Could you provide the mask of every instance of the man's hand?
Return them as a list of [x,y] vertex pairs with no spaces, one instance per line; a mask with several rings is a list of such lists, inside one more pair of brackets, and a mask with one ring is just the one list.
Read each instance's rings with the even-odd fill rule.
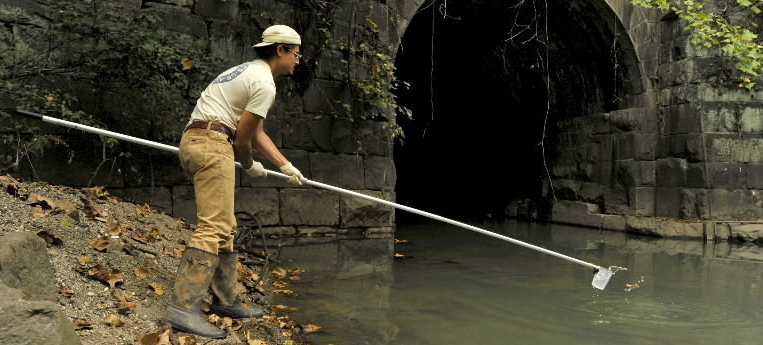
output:
[[254,161],[253,162],[252,166],[244,171],[249,175],[253,177],[256,177],[267,176],[267,172],[264,167],[260,162]]
[[291,176],[287,180],[287,182],[300,185],[308,180],[302,175],[300,171],[289,162],[279,168],[281,172],[285,174]]

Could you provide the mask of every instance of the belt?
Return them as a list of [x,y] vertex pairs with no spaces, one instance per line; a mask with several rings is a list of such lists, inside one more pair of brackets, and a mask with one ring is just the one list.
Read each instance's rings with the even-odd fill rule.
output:
[[186,127],[186,130],[193,128],[198,128],[212,130],[226,134],[228,137],[229,141],[233,140],[235,134],[226,126],[215,122],[199,121],[195,121]]

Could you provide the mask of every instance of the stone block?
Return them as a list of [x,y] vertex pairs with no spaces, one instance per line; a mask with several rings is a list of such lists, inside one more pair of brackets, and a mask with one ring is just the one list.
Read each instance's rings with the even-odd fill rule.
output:
[[711,188],[745,189],[747,186],[747,177],[746,164],[739,163],[717,162],[708,162]]
[[573,201],[563,200],[557,200],[553,205],[551,218],[552,222],[559,223],[576,225],[596,228],[600,228],[602,224],[602,214],[599,214],[600,210],[598,205]]
[[705,189],[681,189],[679,215],[679,219],[706,219],[710,217],[709,206],[709,199]]
[[620,231],[626,231],[627,227],[626,226],[626,220],[625,216],[621,215],[602,215],[602,223],[601,228],[609,230]]
[[763,139],[757,138],[743,139],[739,139],[737,135],[716,135],[706,135],[706,142],[709,161],[724,162],[747,162],[758,163],[763,162]]
[[654,213],[657,217],[680,218],[681,196],[682,189],[677,187],[658,187],[655,189],[654,204]]
[[109,193],[126,201],[138,204],[148,204],[155,210],[169,214],[173,213],[172,204],[172,196],[171,189],[166,187],[143,187],[140,188],[109,189]]
[[763,242],[763,224],[758,223],[756,224],[730,224],[730,238],[738,239],[744,242],[754,242],[759,243]]
[[647,134],[629,133],[615,136],[616,153],[615,157],[619,160],[627,159],[650,160],[654,160],[656,151],[656,136],[653,134]]
[[627,227],[627,231],[652,236],[656,236],[666,238],[678,238],[695,239],[699,240],[704,238],[704,224],[701,222],[695,222],[677,221],[670,219],[647,217],[636,217],[626,216]]
[[280,209],[282,224],[287,225],[339,225],[339,199],[338,194],[332,191],[293,189],[282,189],[280,192]]
[[602,212],[609,214],[621,214],[634,215],[634,209],[630,200],[630,194],[629,190],[633,188],[621,185],[615,185],[603,194]]
[[617,175],[618,181],[622,184],[628,186],[652,186],[655,184],[656,172],[656,161],[638,161],[631,159],[627,160],[619,161],[616,163]]
[[297,226],[297,236],[322,236],[328,234],[336,234],[338,230],[334,227],[320,226]]
[[747,173],[747,188],[752,189],[763,189],[763,163],[749,163],[745,166]]
[[688,167],[688,163],[684,159],[672,158],[667,158],[665,159],[658,159],[656,162],[656,186],[661,187],[680,187],[686,185],[687,178],[686,171]]
[[277,189],[273,188],[252,188],[240,187],[235,189],[235,212],[244,211],[249,213],[255,217],[259,221],[260,225],[276,225],[280,223],[279,200],[279,193]]
[[700,119],[695,109],[695,105],[689,104],[679,104],[665,107],[663,115],[665,134],[672,135],[677,134],[701,133]]
[[362,189],[364,185],[364,174],[363,157],[356,155],[336,154],[317,152],[309,154],[311,170],[315,180],[339,187],[353,189]]
[[141,148],[137,148],[131,152],[130,157],[124,159],[124,183],[125,187],[140,187],[163,186],[170,186],[190,183],[190,179],[188,178],[183,170],[177,153],[173,153],[162,151]]
[[235,20],[239,14],[239,0],[228,0],[224,1],[216,0],[195,0],[194,13],[201,16],[226,20]]
[[716,189],[711,189],[709,192],[709,198],[711,206],[711,218],[718,220],[746,220],[763,218],[763,194],[755,190],[738,190]]
[[81,345],[80,340],[75,332],[73,324],[56,302],[28,300],[22,299],[22,293],[19,289],[9,288],[0,282],[0,296],[4,296],[0,301],[0,343],[5,344],[35,344],[58,345]]
[[686,183],[683,187],[698,188],[706,188],[708,179],[707,181],[708,176],[705,163],[689,163],[686,170]]
[[[387,227],[392,226],[394,211],[392,207],[368,200],[362,199],[358,197],[343,194],[340,198],[340,226],[344,228],[353,227]],[[385,195],[377,191],[361,190],[356,190],[355,192],[386,200],[392,195]]]
[[290,129],[289,133],[283,138],[284,148],[291,149],[296,149],[312,151],[324,151],[331,152],[333,149],[331,134],[332,130],[332,118],[329,116],[318,116],[310,118],[299,118],[292,121],[287,121]]
[[[227,67],[232,67],[246,61],[252,60],[257,54],[251,48],[252,44],[261,41],[261,33],[252,27],[243,24],[230,22],[222,20],[210,20],[208,25],[209,45],[210,54],[221,59]],[[212,2],[219,4],[229,4],[238,6],[238,1],[202,0],[207,3]],[[199,7],[199,1],[195,6]]]
[[45,241],[31,232],[23,232],[19,233],[6,233],[0,237],[0,283],[10,288],[19,289],[26,300],[39,300],[56,301],[56,296],[55,276],[53,267],[48,256],[47,246]]
[[157,3],[166,4],[176,6],[189,8],[194,6],[195,0],[154,0],[152,1],[145,1],[146,4]]
[[359,122],[340,121],[334,121],[334,125],[332,131],[332,139],[336,152],[344,153],[361,154],[390,157],[392,153],[392,140],[390,136],[384,128],[384,122],[370,120]]
[[605,114],[605,116],[611,123],[614,127],[626,132],[645,132],[652,133],[656,131],[657,119],[653,116],[649,116],[645,108],[628,108],[626,109],[618,110]]
[[172,213],[173,217],[178,218],[182,217],[190,224],[196,224],[198,220],[196,214],[195,196],[193,186],[183,185],[185,186],[176,186],[172,188]]
[[722,102],[697,102],[695,106],[700,123],[702,132],[707,133],[732,133],[740,130],[738,121],[737,120],[737,109],[733,106],[731,106]]
[[[44,152],[38,154],[30,153],[31,163],[27,159],[21,160],[19,176],[25,177],[50,183],[77,187],[94,186],[103,186],[111,188],[119,188],[124,186],[123,171],[111,168],[114,159],[119,159],[112,156],[107,156],[108,161],[101,165],[101,159],[103,155],[102,146],[84,137],[63,137],[69,147],[53,146],[46,148]],[[121,161],[117,161],[115,166],[120,167]]]
[[324,50],[318,58],[315,68],[314,78],[328,80],[343,80],[341,73],[346,73],[347,67],[346,62],[343,62],[344,56],[340,51],[332,50]]
[[759,107],[747,106],[742,109],[741,114],[739,120],[740,125],[740,129],[742,133],[754,133],[759,134],[763,132],[763,108]]
[[715,223],[715,228],[714,226],[715,234],[715,240],[718,241],[727,241],[731,238],[730,224],[722,223]]
[[649,187],[636,187],[632,189],[632,194],[636,200],[632,200],[631,202],[635,209],[635,215],[640,216],[655,216],[655,188]]
[[0,6],[0,22],[7,23],[14,23],[38,26],[39,27],[44,27],[49,24],[48,20],[40,15],[46,12],[44,8],[36,1],[20,0],[5,0]]
[[364,174],[364,189],[375,190],[394,189],[396,181],[396,171],[394,162],[391,158],[385,157],[368,157],[364,159],[364,165],[365,169]]
[[[248,175],[241,169],[237,169],[240,180],[240,186],[244,187],[299,188],[305,188],[305,186],[301,186],[288,183],[285,179],[276,176],[256,177],[252,177]],[[310,161],[307,151],[297,150],[290,150],[284,149],[280,152],[296,167],[297,167],[304,176],[309,179],[313,179],[313,175],[310,168]],[[255,153],[254,160],[261,162],[267,170],[280,172],[279,168],[274,165],[266,159],[260,153]]]
[[308,87],[303,97],[305,112],[323,115],[337,114],[341,114],[345,111],[344,106],[352,104],[348,88],[341,82],[326,80],[315,79]]

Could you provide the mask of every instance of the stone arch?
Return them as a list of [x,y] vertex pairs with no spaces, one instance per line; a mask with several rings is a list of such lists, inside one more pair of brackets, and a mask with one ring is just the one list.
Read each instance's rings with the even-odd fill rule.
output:
[[[660,38],[658,13],[633,7],[625,0],[547,0],[550,11],[549,38],[545,57],[521,56],[528,52],[514,51],[512,66],[499,77],[491,76],[489,62],[484,56],[493,52],[480,49],[485,41],[476,40],[465,47],[473,52],[458,51],[462,45],[453,45],[446,54],[466,54],[465,64],[477,64],[469,71],[483,75],[498,88],[505,89],[506,97],[513,104],[504,108],[502,114],[515,117],[511,120],[496,116],[468,120],[441,118],[423,121],[407,140],[411,145],[394,153],[399,172],[398,195],[401,202],[424,207],[432,206],[406,199],[405,188],[417,188],[417,197],[437,193],[438,187],[425,188],[426,176],[414,176],[412,186],[406,182],[406,174],[421,170],[407,165],[433,165],[452,157],[439,152],[445,146],[454,158],[465,158],[488,171],[504,171],[512,165],[521,165],[522,174],[509,173],[505,176],[516,180],[493,188],[516,199],[550,199],[552,195],[543,170],[547,159],[557,197],[563,199],[580,200],[597,204],[609,212],[630,213],[629,191],[621,185],[618,169],[621,160],[635,159],[634,147],[654,139],[656,128],[656,87],[650,76],[656,76]],[[433,9],[432,1],[394,0],[388,2],[395,25],[390,32],[398,41],[398,59],[412,48],[404,46],[408,36],[425,29],[415,23]],[[500,26],[500,11],[512,5],[502,1],[473,0],[488,9],[472,9],[470,13],[486,16],[484,20],[472,20],[468,30],[484,26],[486,32]],[[454,150],[447,136],[459,137],[464,132],[481,132],[490,139],[472,136],[465,139],[479,147],[470,149]],[[468,188],[481,189],[494,187],[477,173],[466,171],[461,174],[471,181]],[[560,61],[543,75],[533,71],[533,60]],[[482,206],[487,214],[499,213],[500,204],[509,201],[505,199],[489,200]],[[549,138],[543,162],[538,161],[541,126]],[[478,200],[481,196],[476,191],[462,190],[454,193],[455,199]],[[546,109],[546,98],[554,111],[547,129],[540,108]],[[465,88],[480,89],[481,80],[466,79]],[[453,93],[442,97],[446,104],[460,95]],[[464,7],[464,2],[450,1],[449,8]],[[429,132],[428,143],[415,138]],[[441,78],[433,84],[439,86],[452,80]],[[516,114],[517,107],[534,113]],[[483,115],[491,108],[485,107],[476,112]],[[489,154],[468,155],[482,151],[493,151]],[[428,18],[443,16],[432,11]],[[434,0],[435,6],[443,4],[445,0]],[[453,71],[459,71],[459,65],[452,64]],[[416,68],[429,63],[421,60]],[[473,121],[483,121],[482,125],[474,125]],[[626,124],[617,122],[624,117]]]

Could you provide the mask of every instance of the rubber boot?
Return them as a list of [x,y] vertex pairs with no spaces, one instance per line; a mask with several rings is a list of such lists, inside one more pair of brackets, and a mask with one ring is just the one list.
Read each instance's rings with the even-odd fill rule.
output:
[[226,336],[227,332],[208,323],[207,324],[205,315],[200,312],[201,300],[206,294],[214,273],[220,261],[219,256],[197,248],[187,247],[183,254],[174,283],[171,305],[168,307],[166,320],[177,330],[210,338],[222,338]]
[[214,297],[213,302],[210,307],[210,312],[222,317],[241,318],[258,318],[262,316],[263,312],[262,308],[258,306],[252,307],[245,307],[239,300],[235,291],[237,283],[237,274],[238,252],[219,253],[220,262],[211,283],[211,286]]

